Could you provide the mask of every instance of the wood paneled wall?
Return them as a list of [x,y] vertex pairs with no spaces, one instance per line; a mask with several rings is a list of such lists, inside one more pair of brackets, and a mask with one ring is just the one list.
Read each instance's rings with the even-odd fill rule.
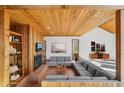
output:
[[[33,71],[34,63],[34,56],[40,53],[37,53],[35,49],[35,45],[37,42],[42,43],[43,41],[42,31],[39,31],[30,25],[29,28],[29,63],[30,61],[29,66],[29,72],[32,72]],[[42,29],[41,28],[41,30],[42,30]]]
[[[13,21],[20,24],[24,24],[22,25],[24,26],[22,30],[19,31],[25,36],[23,36],[24,38],[24,52],[25,50],[24,57],[24,71],[25,69],[24,74],[26,75],[31,72],[33,71],[34,56],[38,54],[35,52],[35,46],[36,42],[38,42],[42,43],[43,39],[42,32],[43,31],[42,27],[39,27],[39,25],[37,23],[32,17],[22,10],[13,15],[14,12],[11,12],[14,10],[11,10],[10,17],[11,17],[11,21]],[[15,9],[14,11],[16,11]],[[21,32],[22,31],[24,32]]]
[[8,86],[9,82],[9,24],[10,20],[9,11],[7,10],[1,10],[0,13],[0,86]]
[[[4,10],[0,10],[0,86],[9,86],[9,40],[10,20],[15,22],[15,20],[13,20],[12,16],[14,17],[17,15],[11,15],[11,13],[9,13],[13,10],[2,9]],[[35,51],[35,43],[38,42],[42,43],[43,39],[42,34],[42,28],[39,28],[39,26],[35,26],[38,24],[30,18],[28,22],[25,24],[21,24],[24,25],[23,29],[20,30],[20,31],[23,35],[24,38],[23,39],[24,43],[23,41],[23,49],[24,53],[23,58],[24,59],[23,62],[24,70],[23,70],[25,75],[29,74],[28,73],[33,71],[34,56],[38,54]],[[27,19],[27,15],[25,14],[21,17],[20,15],[19,19],[23,19],[20,21],[25,21],[23,20]],[[20,23],[22,22],[17,21]],[[29,22],[32,21],[31,23]],[[34,22],[34,26],[33,24]]]
[[28,25],[22,25],[22,29],[21,27],[20,32],[23,36],[23,53],[24,51],[23,56],[23,67],[24,67],[23,71],[25,76],[29,74],[28,73],[29,65],[28,66],[29,62],[29,52],[28,54],[29,50],[29,29]]
[[[23,35],[23,42],[24,40],[23,44],[23,48],[24,54],[23,55],[24,59],[23,57],[24,61],[24,65],[23,63],[24,67],[24,75],[28,75],[29,73],[33,71],[34,64],[33,66],[34,60],[34,56],[38,54],[38,53],[35,52],[35,45],[37,42],[42,43],[43,39],[42,34],[42,29],[39,29],[33,25],[29,23],[30,24],[20,24],[20,21],[18,24],[17,22],[15,23],[19,25],[19,28],[15,31],[17,31]],[[14,21],[16,20],[12,20],[10,21]],[[14,22],[13,23],[14,25]]]
[[43,38],[43,31],[46,31],[41,27],[43,26],[40,26],[38,22],[35,20],[34,19],[31,15],[24,10],[11,10],[10,13],[11,21],[14,21],[18,23],[29,25],[28,40],[28,44],[27,49],[29,50],[28,55],[29,60],[28,58],[29,61],[28,66],[28,71],[30,72],[34,71],[33,70],[34,57],[37,53],[35,51],[35,43],[37,42],[41,42],[42,44]]

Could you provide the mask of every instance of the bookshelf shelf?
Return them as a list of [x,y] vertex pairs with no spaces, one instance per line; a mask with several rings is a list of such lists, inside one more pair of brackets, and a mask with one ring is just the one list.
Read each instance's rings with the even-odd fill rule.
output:
[[[23,73],[23,61],[22,63],[23,59],[23,53],[22,49],[23,45],[22,47],[23,39],[23,38],[22,34],[12,31],[8,31],[10,32],[9,39],[10,37],[10,43],[9,41],[10,46],[9,53],[10,51],[10,56],[9,54],[10,59],[9,59],[10,61],[10,65],[11,69],[14,69],[15,65],[17,70],[18,69],[19,70],[13,71],[14,72],[10,74],[10,86],[15,86],[19,81],[20,83],[21,78],[22,79],[24,71]],[[11,80],[13,79],[12,78],[12,77],[15,78],[17,79]],[[20,76],[17,78],[16,78],[16,76]]]

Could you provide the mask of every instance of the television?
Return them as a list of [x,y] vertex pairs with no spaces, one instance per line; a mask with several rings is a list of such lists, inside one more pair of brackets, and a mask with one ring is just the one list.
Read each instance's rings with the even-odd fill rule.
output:
[[41,43],[36,43],[36,52],[38,52],[42,51],[43,47]]

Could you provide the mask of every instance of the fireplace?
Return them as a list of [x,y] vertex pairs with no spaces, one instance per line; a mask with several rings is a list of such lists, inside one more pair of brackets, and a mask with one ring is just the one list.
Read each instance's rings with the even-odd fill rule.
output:
[[36,55],[34,58],[34,70],[38,68],[42,63],[42,56],[40,55]]

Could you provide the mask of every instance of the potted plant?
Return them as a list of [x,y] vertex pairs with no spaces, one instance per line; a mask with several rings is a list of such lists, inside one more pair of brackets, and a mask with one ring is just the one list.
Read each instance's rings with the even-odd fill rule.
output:
[[74,55],[75,62],[76,61],[77,62],[79,58],[79,56],[76,52]]

